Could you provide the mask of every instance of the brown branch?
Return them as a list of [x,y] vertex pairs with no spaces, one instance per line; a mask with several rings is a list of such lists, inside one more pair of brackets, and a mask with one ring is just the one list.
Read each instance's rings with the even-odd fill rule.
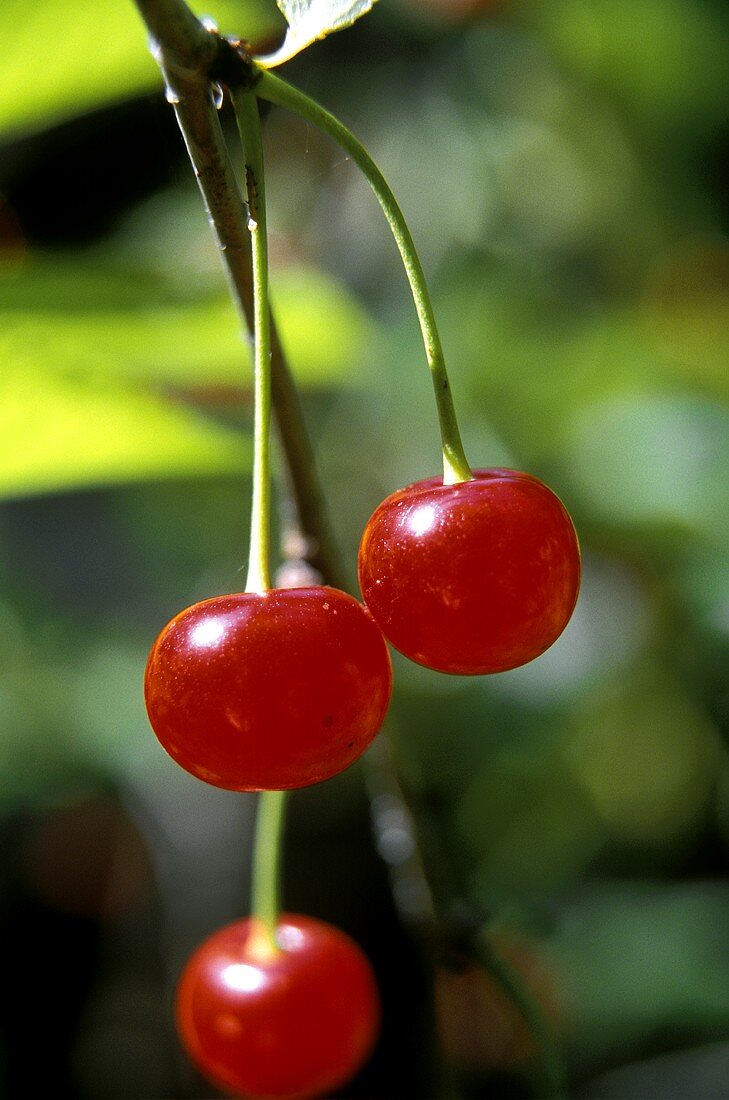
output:
[[[214,77],[221,78],[227,69],[236,70],[236,82],[240,84],[248,72],[252,83],[256,76],[243,57],[227,42],[204,27],[181,0],[135,0],[152,39],[152,48],[166,83],[168,98],[174,107],[218,247],[246,340],[252,328],[252,288],[250,244],[245,207],[227,152],[210,84]],[[277,429],[289,470],[301,526],[306,537],[309,562],[328,583],[346,586],[346,576],[334,541],[317,472],[313,449],[305,425],[298,393],[282,349],[276,326],[272,324],[272,401]]]

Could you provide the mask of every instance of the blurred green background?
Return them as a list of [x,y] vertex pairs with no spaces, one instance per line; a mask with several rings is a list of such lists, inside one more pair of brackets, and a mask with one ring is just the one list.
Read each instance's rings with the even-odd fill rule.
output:
[[[729,9],[716,0],[382,0],[368,17],[287,64],[284,75],[340,115],[366,143],[402,202],[429,277],[472,464],[514,466],[544,477],[571,509],[584,549],[584,588],[564,636],[533,665],[496,677],[461,681],[395,661],[392,745],[430,869],[452,911],[486,923],[564,1043],[573,1096],[613,1100],[725,1098],[729,1079],[729,766]],[[0,10],[0,810],[0,918],[7,958],[24,959],[0,1006],[0,1095],[14,1098],[37,1086],[64,1097],[209,1097],[176,1048],[168,1005],[179,965],[204,934],[245,912],[252,799],[205,787],[179,770],[158,747],[145,718],[140,682],[150,641],[172,614],[198,599],[242,587],[246,552],[251,418],[248,363],[203,210],[139,20],[129,0],[5,0]],[[353,577],[358,535],[376,503],[396,487],[439,471],[436,418],[412,306],[395,247],[366,184],[338,150],[304,123],[271,110],[265,126],[275,307],[315,441],[334,526]],[[371,1065],[343,1097],[520,1097],[530,1095],[530,1039],[490,977],[427,958],[401,917],[417,907],[396,871],[410,854],[379,829],[380,846],[394,867],[399,917],[370,834],[362,768],[291,798],[286,904],[346,926],[374,957],[385,999],[384,1040]],[[272,0],[222,0],[194,8],[217,19],[223,32],[271,42],[280,26]]]

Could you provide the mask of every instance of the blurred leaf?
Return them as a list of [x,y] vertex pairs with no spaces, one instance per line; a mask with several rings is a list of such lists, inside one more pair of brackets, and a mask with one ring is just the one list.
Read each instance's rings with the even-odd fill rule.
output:
[[[18,0],[4,0],[0,8],[0,39],[3,45],[3,62],[0,72],[0,135],[21,133],[37,129],[115,101],[162,86],[159,72],[147,49],[145,29],[130,0],[96,0],[92,3],[80,3],[75,0],[39,0],[31,5]],[[251,41],[269,40],[280,27],[280,16],[270,0],[215,0],[215,15],[224,33],[235,33]],[[210,6],[197,2],[192,4],[198,14],[204,14]]]
[[584,408],[576,419],[567,461],[575,492],[589,513],[604,522],[630,526],[656,526],[672,532],[716,539],[726,545],[729,526],[729,409],[705,398],[686,395],[652,395],[619,396]]
[[68,676],[65,667],[41,662],[35,651],[3,667],[0,690],[0,810],[11,810],[27,802],[45,798],[55,789],[74,780],[80,770],[66,736],[65,711],[68,695]]
[[471,869],[471,888],[480,904],[489,908],[495,894],[537,893],[572,883],[589,863],[602,843],[602,835],[588,801],[560,758],[533,743],[524,751],[507,750],[492,756],[488,763],[465,788],[456,807],[456,842],[459,849],[465,846]]
[[5,371],[0,382],[0,497],[7,498],[139,480],[181,476],[240,473],[247,465],[246,449],[240,435],[208,422],[189,410],[105,382],[37,370],[29,371],[16,367]]
[[661,847],[673,852],[682,839],[692,836],[706,820],[714,792],[719,753],[718,737],[708,718],[697,709],[678,683],[661,674],[642,670],[638,675],[627,675],[618,682],[583,701],[567,751],[573,767],[597,811],[613,835],[634,849],[642,847],[651,851]]
[[664,1100],[686,1100],[690,1097],[701,1098],[718,1098],[723,1096],[729,1076],[729,1042],[720,1042],[689,1048],[634,1062],[611,1071],[588,1083],[581,1091],[582,1100],[646,1100],[649,1096]]
[[571,457],[568,452],[575,416],[588,419],[597,399],[642,386],[658,386],[655,357],[647,345],[646,334],[633,311],[593,307],[568,295],[560,296],[545,271],[534,273],[505,262],[489,271],[470,265],[452,279],[441,301],[440,317],[444,340],[469,388],[475,408],[487,409],[491,424],[496,425],[519,461],[559,469],[563,484],[554,483],[557,490],[568,496]]
[[[68,688],[69,712],[74,716],[69,726],[69,740],[86,766],[117,777],[140,770],[151,776],[172,773],[168,759],[150,730],[141,690],[147,653],[145,647],[125,645],[113,638],[104,638],[102,644],[98,644],[85,655],[83,662],[68,670]],[[113,710],[100,704],[113,695],[115,702]]]
[[[112,273],[85,262],[47,263],[27,265],[0,278],[0,354],[5,364],[32,370],[84,372],[192,387],[223,384],[239,387],[249,382],[250,349],[240,336],[235,310],[226,294],[208,296],[198,301],[179,300],[165,281],[148,273]],[[301,269],[285,271],[274,281],[273,295],[283,343],[298,381],[320,385],[355,374],[368,348],[373,356],[374,330],[362,309],[338,285],[317,270]]]
[[332,32],[346,28],[371,9],[377,0],[276,0],[289,25],[285,40],[279,49],[259,60],[264,67],[270,68],[283,63],[317,40],[323,39]]
[[724,932],[729,920],[729,888],[724,884],[705,882],[668,886],[632,882],[613,884],[591,890],[586,887],[564,913],[556,937],[566,983],[571,987],[571,1005],[567,1007],[576,1029],[572,1042],[574,1058],[581,1066],[625,1059],[662,1028],[677,1043],[681,1036],[722,1032],[729,1024],[729,942]]
[[717,555],[715,547],[702,547],[680,562],[675,575],[679,588],[691,611],[692,616],[706,629],[729,639],[729,553]]
[[725,7],[682,0],[557,0],[551,3],[533,5],[533,12],[543,34],[560,58],[614,94],[635,119],[647,126],[673,130],[691,125],[691,137],[728,118],[729,104],[726,93],[726,73],[729,69],[729,27]]
[[155,271],[115,269],[79,255],[36,255],[15,261],[6,256],[0,258],[0,311],[7,315],[35,311],[63,316],[70,312],[90,313],[106,310],[132,310],[149,305],[150,301],[157,304],[174,303],[181,299],[180,291]]
[[369,374],[368,366],[379,357],[375,327],[358,302],[347,293],[342,286],[327,275],[312,268],[289,268],[272,279],[272,296],[283,344],[298,380],[315,384],[335,380],[340,384],[348,375],[356,379],[362,367]]
[[726,368],[729,360],[729,242],[725,237],[704,235],[679,241],[656,265],[646,292],[643,312],[648,333],[664,361],[672,366],[682,378],[712,390],[722,397],[729,397],[729,373]]
[[132,4],[115,0],[94,0],[94,4],[79,4],[64,0],[42,0],[30,6],[20,0],[4,0],[0,13],[0,39],[3,44],[3,64],[0,73],[0,132],[21,132],[44,125],[155,86],[160,80],[157,68],[146,48],[144,31]]

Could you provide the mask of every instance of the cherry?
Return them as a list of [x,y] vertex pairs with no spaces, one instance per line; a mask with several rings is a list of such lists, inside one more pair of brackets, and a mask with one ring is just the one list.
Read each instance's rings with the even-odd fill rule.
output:
[[392,684],[390,659],[383,636],[365,608],[348,594],[333,588],[316,586],[217,596],[195,605],[178,614],[161,632],[150,652],[145,675],[145,698],[151,724],[164,749],[186,770],[211,784],[233,790],[285,789],[304,786],[332,777],[358,758],[378,732],[388,706]]
[[275,953],[261,937],[259,923],[253,918],[235,922],[212,935],[196,950],[183,971],[176,995],[177,1027],[186,1052],[207,1078],[223,1089],[258,1097],[306,1097],[320,1095],[350,1080],[370,1054],[378,1032],[380,1012],[377,990],[370,964],[358,946],[341,931],[311,917],[283,915],[276,926],[280,950]]
[[474,471],[474,479],[449,486],[437,478],[421,481],[395,492],[379,505],[366,526],[359,551],[359,580],[365,602],[389,642],[413,661],[443,672],[466,674],[492,673],[512,669],[537,657],[557,639],[569,620],[576,601],[580,578],[580,549],[571,519],[557,496],[539,480],[525,473],[496,468]]

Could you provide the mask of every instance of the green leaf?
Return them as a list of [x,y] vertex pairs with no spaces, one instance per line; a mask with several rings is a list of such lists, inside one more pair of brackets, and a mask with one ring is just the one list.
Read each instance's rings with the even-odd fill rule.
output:
[[[249,382],[250,349],[240,335],[236,314],[225,291],[190,301],[165,280],[150,273],[110,272],[89,261],[31,261],[18,270],[0,271],[0,361],[26,369],[81,372],[174,386],[245,385]],[[289,269],[274,281],[273,293],[283,342],[299,382],[321,385],[346,375],[356,378],[365,350],[373,346],[373,326],[358,304],[334,281],[314,269]]]
[[615,882],[585,889],[565,906],[553,945],[562,961],[563,982],[570,998],[564,1015],[574,1022],[570,1047],[580,1070],[625,1058],[658,1035],[670,1034],[675,1045],[683,1038],[723,1033],[729,1023],[729,942],[719,930],[726,927],[729,916],[729,891],[722,881],[691,881],[666,886],[651,882]]
[[630,528],[653,529],[679,535],[685,550],[685,538],[717,540],[725,547],[729,528],[729,483],[725,474],[729,466],[729,413],[725,406],[704,397],[688,393],[619,395],[584,407],[574,422],[572,438],[567,451],[566,465],[575,496],[587,513],[602,522]]
[[[44,127],[126,97],[140,94],[162,85],[159,72],[148,51],[145,29],[130,0],[95,0],[91,3],[80,3],[76,0],[38,0],[30,5],[22,0],[2,0],[0,7],[0,38],[3,54],[0,70],[0,137],[10,136]],[[234,33],[252,42],[264,42],[276,38],[281,19],[271,0],[216,0],[215,15],[223,33]],[[196,13],[205,14],[210,8],[204,3],[193,3]]]
[[20,0],[5,0],[0,7],[0,39],[3,45],[3,63],[0,69],[0,132],[12,134],[54,122],[133,93],[152,88],[161,80],[146,47],[144,31],[131,3],[114,0],[94,0],[94,4],[79,4],[64,0],[43,0],[29,5]]
[[258,59],[259,63],[267,68],[272,68],[288,60],[314,42],[324,38],[332,32],[346,28],[371,9],[377,0],[276,0],[289,25],[285,39],[280,48],[273,53]]
[[0,383],[0,499],[142,480],[195,475],[235,474],[248,466],[247,445],[237,433],[209,422],[189,409],[101,380],[16,367],[4,370]]
[[[607,88],[636,120],[656,131],[681,131],[684,144],[725,121],[727,116],[726,74],[729,63],[729,25],[724,4],[697,4],[688,0],[602,0],[588,5],[580,0],[556,0],[548,4],[532,5],[531,14],[546,41],[560,59],[588,78],[592,84]],[[646,63],[646,48],[650,49],[651,64]]]
[[361,376],[366,363],[377,359],[375,326],[358,302],[347,293],[341,285],[324,273],[311,268],[291,268],[272,278],[272,297],[283,345],[298,381],[311,384],[321,384],[332,378],[340,384],[344,378],[356,379]]
[[698,832],[712,812],[716,774],[721,760],[716,730],[678,683],[652,667],[628,669],[619,680],[584,696],[575,717],[575,724],[566,747],[573,775],[577,777],[612,837],[629,846],[632,853],[642,850],[652,854],[674,850]]

